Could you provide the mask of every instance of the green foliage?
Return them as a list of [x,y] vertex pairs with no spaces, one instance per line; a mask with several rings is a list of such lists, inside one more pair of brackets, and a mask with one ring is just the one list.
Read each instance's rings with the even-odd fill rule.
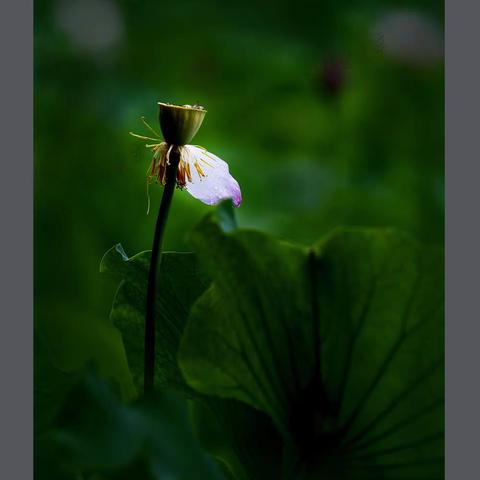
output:
[[[52,366],[42,342],[36,351],[38,367],[45,376],[36,379],[38,416],[36,426],[37,478],[66,478],[79,472],[92,480],[128,478],[133,475],[155,479],[165,471],[180,479],[196,471],[196,478],[215,479],[221,474],[202,456],[199,445],[193,440],[190,424],[204,449],[216,460],[225,478],[240,480],[275,478],[369,480],[443,478],[443,252],[421,247],[407,235],[388,229],[338,229],[310,248],[295,245],[256,231],[238,229],[230,205],[224,203],[193,230],[189,239],[195,253],[163,253],[156,299],[156,397],[124,406],[105,384],[90,374],[81,383]],[[128,258],[119,243],[104,254],[100,270],[121,279],[111,310],[111,321],[121,332],[130,370],[137,386],[141,387],[143,370],[144,310],[150,251]],[[185,414],[185,399],[191,408],[189,418]]]

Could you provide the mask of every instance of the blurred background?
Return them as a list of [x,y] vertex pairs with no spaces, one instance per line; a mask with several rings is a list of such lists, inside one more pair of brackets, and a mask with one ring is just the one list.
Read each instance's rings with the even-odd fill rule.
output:
[[[129,256],[150,247],[162,188],[151,186],[152,212],[147,216],[146,171],[151,158],[142,141],[128,135],[128,131],[149,135],[140,121],[141,115],[157,128],[157,101],[185,104],[199,102],[209,110],[195,141],[227,161],[243,192],[243,204],[237,212],[240,226],[261,229],[292,241],[310,244],[338,225],[395,226],[430,244],[443,243],[443,86],[443,2],[428,0],[305,1],[247,0],[242,2],[178,0],[173,2],[120,0],[44,0],[35,2],[35,327],[45,340],[55,365],[67,372],[79,371],[92,358],[103,374],[118,381],[126,399],[134,394],[120,335],[107,318],[117,282],[99,275],[99,262],[104,252],[119,241]],[[165,241],[166,250],[186,250],[187,231],[210,209],[185,193],[176,191]]]

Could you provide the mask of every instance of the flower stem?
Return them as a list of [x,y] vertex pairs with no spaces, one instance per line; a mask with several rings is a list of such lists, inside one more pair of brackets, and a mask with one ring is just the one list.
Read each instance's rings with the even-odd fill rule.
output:
[[170,162],[167,166],[166,177],[166,182],[162,196],[156,224],[153,242],[148,280],[147,292],[145,326],[144,373],[144,394],[146,395],[153,392],[154,386],[155,356],[155,296],[158,277],[158,270],[161,262],[162,250],[162,243],[168,216],[176,184],[176,175],[180,158],[180,151],[176,145],[171,150],[169,157]]

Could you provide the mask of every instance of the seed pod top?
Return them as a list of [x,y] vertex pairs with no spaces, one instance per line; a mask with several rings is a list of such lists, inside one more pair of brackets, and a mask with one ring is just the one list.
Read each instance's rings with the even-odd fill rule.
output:
[[195,106],[186,105],[180,106],[159,102],[159,120],[162,133],[166,142],[171,145],[176,145],[180,146],[188,144],[193,138],[199,129],[207,112],[203,107],[195,105]]

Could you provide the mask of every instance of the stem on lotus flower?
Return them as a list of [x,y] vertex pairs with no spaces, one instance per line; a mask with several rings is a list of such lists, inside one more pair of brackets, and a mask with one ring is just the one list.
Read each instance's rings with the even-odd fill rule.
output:
[[176,176],[180,158],[180,152],[178,146],[173,146],[170,153],[169,158],[170,163],[167,165],[166,180],[159,209],[155,230],[152,249],[148,280],[146,306],[144,356],[144,395],[148,394],[154,391],[155,351],[155,298],[158,276],[158,271],[160,266],[162,253],[162,244],[168,216],[176,184]]

